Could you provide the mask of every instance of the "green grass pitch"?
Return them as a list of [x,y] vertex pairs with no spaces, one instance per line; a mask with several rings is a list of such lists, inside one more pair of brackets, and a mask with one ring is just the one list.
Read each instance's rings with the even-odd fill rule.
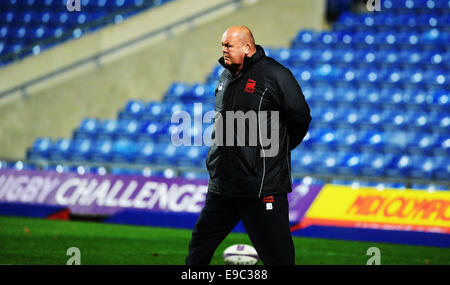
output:
[[[66,253],[68,248],[75,247],[80,248],[81,265],[183,265],[191,234],[191,230],[108,224],[89,222],[67,221],[56,221],[32,218],[0,217],[0,264],[35,264],[64,265],[71,258]],[[371,247],[379,247],[381,254],[381,265],[403,265],[450,264],[450,249],[433,247],[400,245],[394,244],[294,237],[297,265],[364,265],[371,256],[366,255],[367,249]],[[216,265],[224,264],[222,257],[224,249],[233,244],[243,243],[252,244],[246,234],[231,233],[217,249],[211,264]]]

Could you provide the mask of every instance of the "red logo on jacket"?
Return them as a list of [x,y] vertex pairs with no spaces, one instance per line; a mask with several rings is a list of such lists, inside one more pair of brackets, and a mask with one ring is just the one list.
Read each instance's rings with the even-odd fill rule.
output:
[[253,93],[254,93],[255,89],[256,81],[253,80],[249,78],[246,84],[246,86],[244,92]]
[[274,197],[272,196],[267,196],[263,198],[263,202],[266,203],[273,203],[274,201]]

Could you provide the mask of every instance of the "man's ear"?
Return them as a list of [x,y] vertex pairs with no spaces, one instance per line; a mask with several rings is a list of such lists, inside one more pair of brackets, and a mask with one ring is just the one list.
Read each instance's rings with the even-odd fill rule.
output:
[[249,53],[250,51],[250,46],[248,43],[244,45],[244,53],[246,57]]

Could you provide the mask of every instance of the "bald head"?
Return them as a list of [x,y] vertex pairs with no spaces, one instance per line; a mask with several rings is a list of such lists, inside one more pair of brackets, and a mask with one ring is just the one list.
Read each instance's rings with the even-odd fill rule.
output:
[[242,69],[245,56],[250,57],[256,52],[256,48],[254,39],[253,35],[251,31],[248,27],[244,26],[231,26],[223,33],[221,41],[222,43],[222,51],[224,59],[225,64],[230,67],[236,69],[237,73]]
[[255,43],[253,35],[251,31],[248,27],[244,26],[231,26],[233,27],[229,27],[224,33],[223,36],[230,36],[235,38],[239,40],[243,45],[248,44],[254,47]]

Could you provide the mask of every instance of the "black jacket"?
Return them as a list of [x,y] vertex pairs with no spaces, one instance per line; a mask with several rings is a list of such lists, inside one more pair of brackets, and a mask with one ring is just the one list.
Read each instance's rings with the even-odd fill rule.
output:
[[[221,75],[215,91],[215,108],[216,114],[215,123],[224,122],[222,146],[217,143],[212,145],[207,156],[206,163],[210,176],[208,187],[208,191],[227,196],[238,197],[261,197],[274,194],[287,193],[292,191],[290,163],[290,151],[299,145],[306,134],[311,120],[309,107],[306,102],[301,89],[295,78],[290,71],[272,58],[265,56],[263,48],[257,45],[257,52],[251,57],[245,57],[243,68],[239,75],[235,76],[226,68]],[[235,125],[233,138],[225,131],[232,125],[228,123],[227,117],[230,112],[226,111],[241,111],[246,115],[250,111],[257,116],[257,125],[250,123],[250,119],[245,121],[245,137],[239,138],[237,134],[238,127]],[[264,128],[261,124],[263,111],[267,111],[266,134],[265,138],[271,138],[271,123],[278,129],[278,152],[266,155],[268,151],[267,140],[262,139]],[[257,144],[250,144],[250,134],[256,129],[257,135]],[[217,123],[215,125],[212,137],[217,139]],[[224,144],[228,139],[234,141],[234,145]],[[270,111],[278,112],[278,123],[275,116]],[[218,61],[225,67],[223,57]],[[218,117],[220,113],[222,120]]]

